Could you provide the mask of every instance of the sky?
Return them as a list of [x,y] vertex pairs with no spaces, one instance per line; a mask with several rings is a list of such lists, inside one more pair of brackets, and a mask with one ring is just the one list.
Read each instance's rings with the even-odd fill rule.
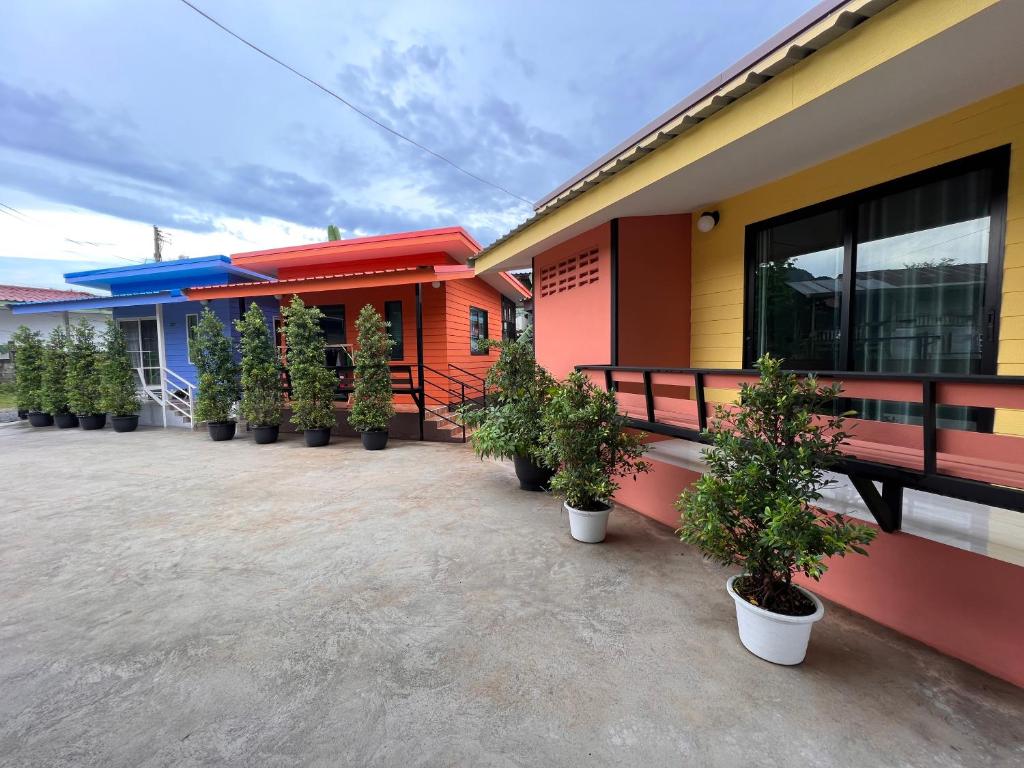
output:
[[[530,205],[476,181],[380,129],[327,95],[246,47],[176,0],[16,0],[5,4],[0,44],[0,282],[63,288],[62,272],[151,260],[154,224],[169,234],[164,258],[230,253],[324,240],[327,223],[338,224],[344,237],[462,224],[485,246],[530,215]],[[214,18],[391,126],[476,174],[532,201],[547,193],[813,6],[813,0],[661,0],[629,3],[601,0],[356,3],[331,0],[193,0]]]

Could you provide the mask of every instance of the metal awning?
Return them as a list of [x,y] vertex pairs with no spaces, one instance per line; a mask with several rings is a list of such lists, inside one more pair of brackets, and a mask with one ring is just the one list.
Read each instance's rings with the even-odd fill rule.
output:
[[179,288],[166,291],[144,292],[111,296],[99,296],[76,299],[68,299],[38,302],[29,302],[11,305],[12,314],[35,314],[52,312],[75,311],[85,309],[104,309],[185,302],[189,300]]

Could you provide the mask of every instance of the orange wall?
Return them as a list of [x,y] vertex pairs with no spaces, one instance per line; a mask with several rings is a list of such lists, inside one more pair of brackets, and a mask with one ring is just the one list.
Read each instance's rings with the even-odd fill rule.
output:
[[690,357],[691,231],[690,214],[621,218],[619,223],[618,274],[618,365],[673,367],[689,367]]
[[[603,224],[537,256],[534,262],[534,314],[537,361],[558,378],[565,377],[577,363],[608,364],[611,356],[611,331],[610,224]],[[598,249],[599,279],[594,283],[544,297],[539,276],[544,267],[554,265],[569,257],[587,252],[594,248]]]
[[[489,350],[487,355],[471,355],[470,350],[470,322],[469,315],[471,306],[488,312],[488,337],[500,341],[502,332],[500,294],[493,288],[478,278],[468,280],[451,281],[445,284],[447,309],[446,345],[448,362],[483,378],[498,356],[497,350]],[[456,371],[451,374],[457,378],[467,378]]]

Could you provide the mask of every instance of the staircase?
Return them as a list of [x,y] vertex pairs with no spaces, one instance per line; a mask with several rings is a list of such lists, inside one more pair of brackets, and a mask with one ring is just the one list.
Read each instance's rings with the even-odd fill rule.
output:
[[144,371],[137,367],[136,372],[139,379],[139,394],[142,400],[151,400],[161,407],[163,426],[168,427],[168,416],[177,417],[184,426],[194,429],[195,423],[193,407],[195,400],[195,387],[189,380],[167,368],[160,368],[161,380],[160,387],[155,389],[145,384]]
[[[468,402],[486,403],[487,390],[484,378],[456,366],[449,364],[449,372],[445,373],[425,365],[424,370],[431,374],[432,381],[425,382],[423,397],[423,439],[438,442],[467,442],[467,430],[457,417],[457,410]],[[462,375],[458,378],[452,375],[453,370]]]

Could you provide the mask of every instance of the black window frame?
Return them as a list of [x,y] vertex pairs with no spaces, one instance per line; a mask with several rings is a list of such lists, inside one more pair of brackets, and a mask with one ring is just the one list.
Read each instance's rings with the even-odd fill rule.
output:
[[[400,300],[384,301],[384,319],[388,326],[388,336],[395,342],[392,347],[390,357],[390,361],[398,361],[404,359],[404,317],[403,302]],[[394,329],[395,325],[391,320],[391,310],[397,307],[398,321],[397,320],[398,334],[399,338],[395,337]]]
[[[482,340],[486,340],[489,336],[489,324],[488,311],[474,306],[470,306],[469,313],[469,318],[470,354],[474,356],[484,356],[489,355],[490,350],[489,346],[480,347],[476,342]],[[479,313],[483,320],[477,320],[476,325],[478,327],[482,325],[482,336],[474,336],[474,313]]]
[[[987,169],[991,171],[989,252],[986,272],[984,316],[985,334],[980,365],[980,375],[996,374],[1004,263],[1006,221],[1010,155],[1009,144],[914,173],[747,225],[744,238],[744,309],[743,368],[751,369],[757,357],[754,320],[755,292],[757,261],[757,236],[762,230],[838,209],[842,223],[844,251],[841,291],[842,299],[840,326],[840,371],[854,372],[854,342],[852,330],[855,326],[855,301],[849,300],[854,294],[854,277],[856,273],[858,208],[862,203],[977,170]],[[879,373],[879,377],[894,377],[899,375]]]

